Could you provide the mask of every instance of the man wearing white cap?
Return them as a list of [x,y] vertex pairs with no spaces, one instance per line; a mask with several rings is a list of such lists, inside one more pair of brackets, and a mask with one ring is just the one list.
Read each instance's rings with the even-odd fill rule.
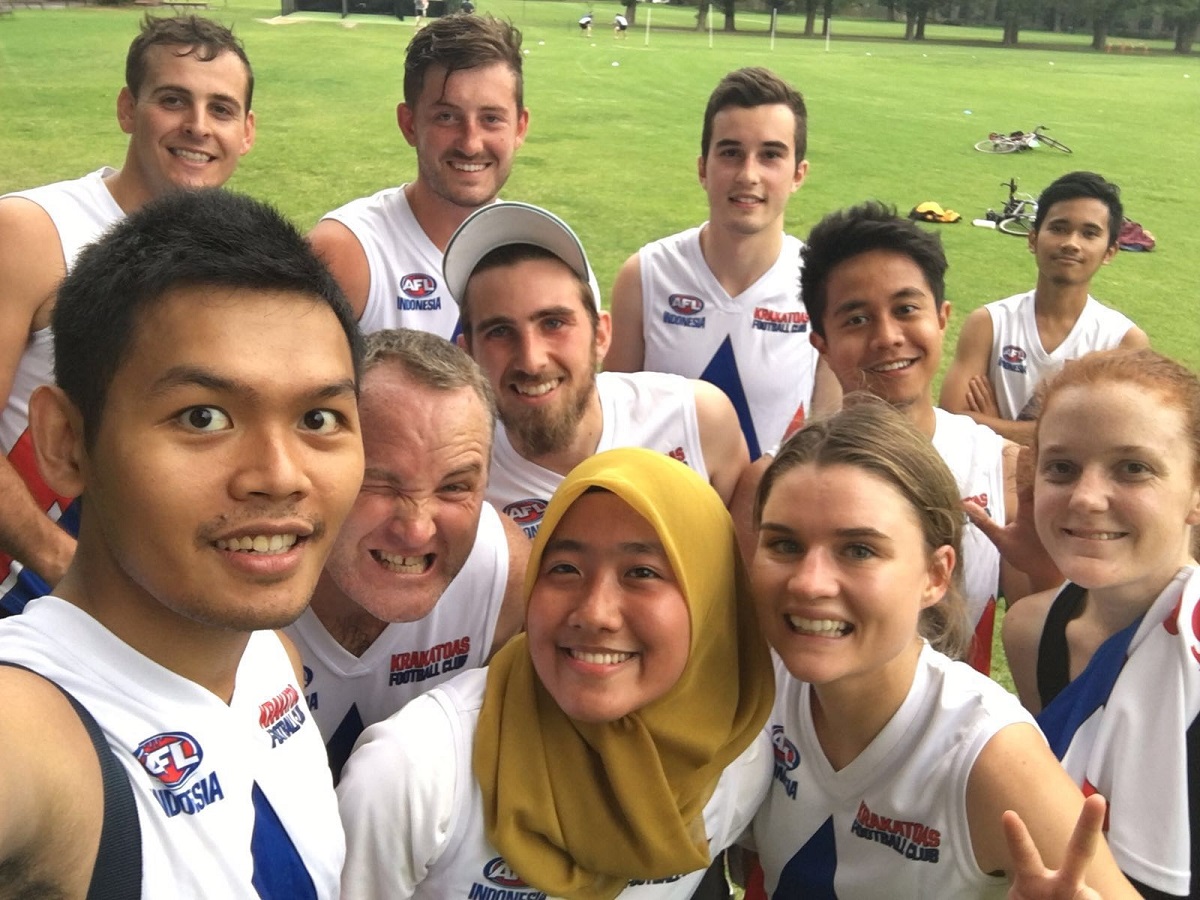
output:
[[514,519],[531,535],[535,534],[546,503],[565,474],[589,455],[615,447],[640,446],[670,454],[706,477],[727,503],[750,457],[733,406],[720,390],[704,382],[662,373],[595,373],[611,342],[611,323],[607,312],[600,310],[589,282],[589,266],[581,242],[565,223],[544,209],[521,203],[502,203],[476,210],[458,229],[447,246],[443,268],[446,287],[460,299],[460,342],[478,363],[494,388],[502,427],[497,430],[487,499]]

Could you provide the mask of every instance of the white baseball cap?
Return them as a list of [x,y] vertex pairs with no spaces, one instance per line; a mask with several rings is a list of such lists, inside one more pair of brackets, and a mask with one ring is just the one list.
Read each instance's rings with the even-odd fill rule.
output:
[[481,260],[493,250],[515,244],[528,244],[544,249],[554,255],[591,286],[596,306],[600,307],[600,296],[597,283],[579,238],[565,222],[545,209],[526,203],[511,201],[499,201],[476,210],[455,231],[447,245],[443,260],[444,282],[450,293],[461,301],[470,277]]

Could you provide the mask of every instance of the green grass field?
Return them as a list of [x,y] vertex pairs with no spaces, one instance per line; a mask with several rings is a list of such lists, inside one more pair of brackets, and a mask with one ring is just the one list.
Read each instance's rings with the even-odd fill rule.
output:
[[[562,214],[583,236],[605,290],[623,259],[645,242],[702,220],[706,205],[694,175],[701,115],[708,92],[723,73],[740,65],[769,65],[801,87],[809,103],[811,175],[790,206],[788,229],[802,236],[826,211],[874,196],[906,209],[925,199],[956,209],[969,221],[940,227],[950,259],[951,341],[964,314],[984,302],[1031,286],[1034,266],[1021,241],[968,224],[1004,198],[1000,182],[1014,176],[1032,193],[1072,167],[1093,169],[1121,183],[1130,214],[1156,234],[1160,247],[1151,254],[1122,253],[1096,281],[1095,293],[1135,317],[1161,350],[1200,367],[1194,264],[1200,256],[1200,235],[1191,208],[1200,194],[1200,57],[1138,52],[1091,53],[1085,37],[1022,32],[1031,49],[1001,49],[996,31],[932,25],[925,44],[880,39],[903,34],[903,24],[834,19],[832,42],[801,38],[802,19],[783,17],[772,50],[767,16],[740,12],[737,34],[694,32],[694,9],[664,5],[644,6],[625,40],[616,41],[605,24],[619,5],[596,6],[597,27],[590,41],[573,25],[587,4],[521,0],[484,0],[479,8],[516,20],[526,34],[526,89],[532,127],[504,196],[540,203]],[[270,25],[280,10],[255,0],[232,0],[208,14],[236,26],[256,67],[259,139],[232,186],[274,202],[304,227],[341,202],[412,177],[416,163],[394,125],[402,52],[412,32],[411,20],[323,16]],[[119,164],[125,144],[113,113],[126,49],[140,10],[73,6],[68,9],[20,9],[0,22],[0,192],[75,175],[105,162]],[[990,130],[1029,129],[1041,123],[1076,150],[1069,158],[1045,147],[1015,156],[985,156],[971,147]],[[653,18],[648,44],[643,29],[647,13]]]
[[[1192,206],[1200,192],[1200,58],[1149,52],[1091,53],[1086,37],[1022,33],[1029,49],[1000,49],[997,31],[932,26],[926,43],[881,40],[902,35],[904,24],[834,20],[832,42],[801,38],[802,20],[783,18],[772,50],[766,16],[739,13],[737,34],[694,32],[694,9],[642,5],[637,23],[620,42],[605,25],[619,5],[597,6],[595,35],[587,40],[573,23],[589,7],[583,2],[484,0],[479,9],[512,18],[526,32],[526,101],[531,110],[530,132],[504,196],[547,205],[572,223],[583,237],[605,291],[622,261],[643,243],[702,221],[706,206],[694,172],[706,96],[722,74],[741,65],[769,65],[805,92],[810,111],[810,178],[791,204],[788,229],[801,236],[827,211],[874,196],[906,209],[927,199],[963,213],[963,224],[938,226],[950,257],[951,342],[964,315],[984,302],[1031,287],[1035,267],[1022,241],[967,224],[1004,198],[1000,183],[1013,176],[1032,193],[1073,167],[1096,170],[1122,184],[1129,213],[1157,235],[1160,247],[1151,254],[1121,253],[1096,281],[1094,293],[1133,316],[1162,351],[1200,368],[1196,265],[1200,243]],[[208,14],[236,26],[256,68],[259,139],[231,186],[275,203],[305,228],[341,202],[411,178],[416,165],[395,124],[403,50],[412,32],[411,20],[318,16],[273,23],[280,10],[253,0],[234,0]],[[0,21],[0,192],[77,175],[104,163],[119,164],[126,144],[113,115],[124,59],[140,10],[74,6],[68,9],[21,9]],[[1015,156],[986,156],[971,149],[990,130],[1030,129],[1041,123],[1076,150],[1069,158],[1045,147]]]

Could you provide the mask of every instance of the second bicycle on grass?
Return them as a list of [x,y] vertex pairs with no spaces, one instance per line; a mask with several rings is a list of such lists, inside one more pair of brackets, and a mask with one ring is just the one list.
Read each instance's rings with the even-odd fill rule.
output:
[[1026,236],[1033,231],[1038,208],[1037,200],[1030,194],[1018,191],[1016,179],[1014,178],[1000,184],[1008,189],[1008,198],[1001,210],[988,209],[984,218],[996,223],[996,228],[1006,234],[1017,236]]

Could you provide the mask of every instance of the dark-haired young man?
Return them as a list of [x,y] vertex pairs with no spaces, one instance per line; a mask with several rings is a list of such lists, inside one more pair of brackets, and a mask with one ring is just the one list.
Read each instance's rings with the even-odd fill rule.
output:
[[[145,897],[336,897],[345,847],[320,734],[304,702],[295,650],[273,631],[295,620],[307,604],[327,554],[362,481],[363,459],[356,401],[362,339],[338,287],[299,232],[275,212],[254,201],[215,191],[173,193],[134,213],[82,253],[60,288],[53,318],[56,385],[36,389],[29,414],[37,461],[49,485],[62,496],[82,496],[78,547],[54,594],[31,601],[23,614],[0,621],[0,660],[33,670],[0,666],[0,897],[83,897],[94,886],[132,873]],[[137,822],[112,823],[98,764],[116,759],[116,781],[132,788]],[[100,726],[95,745],[56,684],[71,694]],[[120,865],[101,834],[115,824]]]
[[1118,253],[1117,241],[1124,214],[1118,187],[1094,173],[1081,171],[1062,176],[1046,188],[1038,199],[1038,210],[1028,244],[1037,261],[1038,273],[1036,289],[987,304],[971,313],[964,322],[953,361],[943,381],[939,404],[947,410],[967,415],[1014,441],[1027,445],[1031,441],[1037,412],[1031,406],[1039,381],[1060,369],[1066,361],[1103,348],[1149,346],[1148,336],[1123,314],[1096,301],[1089,293],[1091,280]]
[[26,428],[29,397],[35,388],[50,381],[52,363],[50,324],[57,286],[83,246],[150,200],[177,189],[223,186],[254,142],[253,75],[241,44],[226,27],[198,17],[145,18],[126,59],[126,84],[117,97],[117,119],[122,130],[131,136],[122,169],[103,168],[79,179],[47,185],[0,198],[0,396],[7,399],[0,411],[0,531],[0,615],[18,611],[28,599],[46,591],[62,576],[74,550],[74,511],[63,512],[67,502],[47,488],[35,469]]
[[515,154],[525,139],[529,115],[523,103],[521,34],[512,24],[487,15],[455,16],[436,19],[417,31],[405,52],[404,99],[397,108],[397,121],[405,140],[416,150],[418,174],[413,182],[353,201],[327,214],[310,233],[312,242],[338,279],[365,332],[402,327],[432,332],[450,340],[457,333],[458,301],[441,281],[442,255],[452,233],[473,210],[495,201],[509,175]]
[[[933,406],[933,383],[939,368],[950,305],[945,299],[945,273],[948,267],[939,237],[875,201],[827,214],[809,233],[803,253],[802,288],[811,317],[813,342],[847,394],[866,391],[890,403],[927,435],[954,475],[964,499],[1002,525],[1014,521],[1017,513],[1016,466],[1017,447],[981,424]],[[1006,597],[1013,601],[1030,593],[1030,557],[1004,559],[985,531],[972,524],[963,535],[963,591],[976,637],[969,661],[984,673],[989,673],[995,602],[1001,586]],[[738,489],[739,524],[745,528],[745,507],[750,501],[764,465],[755,465]],[[1046,570],[1036,570],[1038,588]],[[753,541],[743,541],[744,551]]]
[[806,108],[801,94],[771,71],[755,66],[728,73],[711,93],[704,116],[697,174],[708,196],[709,220],[698,227],[649,243],[627,260],[618,275],[612,293],[613,345],[604,364],[609,371],[661,371],[707,380],[722,389],[734,405],[753,460],[777,444],[818,407],[822,412],[838,407],[838,386],[810,344],[808,315],[799,292],[800,241],[783,231],[787,203],[806,178]]

